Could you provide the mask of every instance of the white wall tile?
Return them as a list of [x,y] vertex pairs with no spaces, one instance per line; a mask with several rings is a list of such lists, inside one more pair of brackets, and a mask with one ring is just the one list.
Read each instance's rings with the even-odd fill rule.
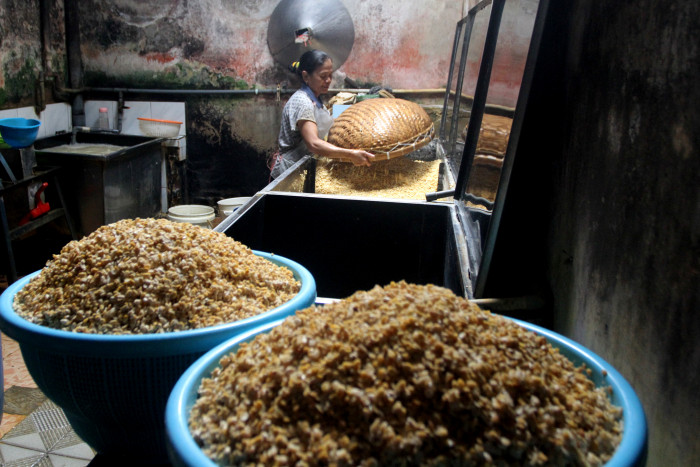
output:
[[151,110],[152,118],[182,122],[180,128],[179,135],[185,135],[185,104],[180,102],[151,102]]
[[55,104],[49,104],[41,114],[40,117],[45,136],[50,137],[62,132],[70,132],[72,127],[71,122],[71,108],[69,104],[63,103],[57,103]]
[[0,110],[0,118],[18,118],[17,109],[8,109],[6,110]]
[[144,134],[140,131],[138,118],[151,118],[151,103],[142,101],[125,101],[125,107],[122,124],[122,133],[134,135],[142,135]]

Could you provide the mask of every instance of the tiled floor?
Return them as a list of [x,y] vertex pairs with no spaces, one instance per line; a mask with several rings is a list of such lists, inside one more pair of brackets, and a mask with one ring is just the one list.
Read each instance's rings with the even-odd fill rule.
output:
[[2,339],[2,352],[4,371],[4,403],[0,433],[0,466],[7,467],[81,467],[89,465],[95,456],[95,452],[74,433],[62,410],[45,397],[37,387],[25,367],[18,344],[3,334]]

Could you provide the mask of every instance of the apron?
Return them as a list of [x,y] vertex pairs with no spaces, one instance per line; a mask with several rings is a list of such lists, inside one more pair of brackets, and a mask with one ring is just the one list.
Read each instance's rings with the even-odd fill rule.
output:
[[[317,125],[319,138],[325,140],[333,122],[333,118],[328,110],[324,108],[319,100],[307,85],[303,85],[301,89],[304,90],[314,103],[314,116]],[[300,160],[303,156],[309,153],[305,142],[302,140],[298,147],[293,150],[288,152],[283,155],[277,155],[273,166],[271,170],[271,178],[274,179],[278,177],[290,167]]]

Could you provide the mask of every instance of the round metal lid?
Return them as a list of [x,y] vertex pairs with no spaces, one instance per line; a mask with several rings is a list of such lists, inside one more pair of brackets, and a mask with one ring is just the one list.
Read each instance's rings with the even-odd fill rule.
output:
[[340,0],[281,0],[271,15],[268,30],[268,46],[275,60],[287,67],[297,60],[306,51],[312,49],[322,50],[330,55],[333,61],[333,70],[338,69],[345,61],[349,55],[354,41],[354,27],[348,11]]

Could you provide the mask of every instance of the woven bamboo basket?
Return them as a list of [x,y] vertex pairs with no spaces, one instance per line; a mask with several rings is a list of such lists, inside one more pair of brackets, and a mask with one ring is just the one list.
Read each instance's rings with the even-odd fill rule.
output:
[[431,141],[434,135],[434,126],[432,120],[420,105],[406,100],[393,98],[377,98],[363,101],[353,105],[344,111],[334,122],[329,131],[328,141],[337,146],[349,149],[361,149],[376,155],[378,160],[389,159],[402,156],[421,148]]
[[[507,149],[513,119],[508,117],[500,116],[489,114],[484,114],[480,130],[476,151],[477,153],[494,155],[503,157]],[[465,127],[463,133],[463,138],[466,139],[466,135],[467,127]]]

